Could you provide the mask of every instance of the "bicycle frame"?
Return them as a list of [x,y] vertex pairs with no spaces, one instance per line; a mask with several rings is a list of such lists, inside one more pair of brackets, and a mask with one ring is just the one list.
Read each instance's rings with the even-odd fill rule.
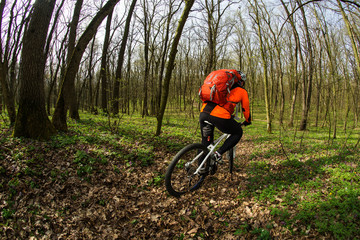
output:
[[[206,161],[211,155],[214,151],[218,144],[224,139],[230,136],[230,134],[228,134],[224,133],[224,134],[219,137],[219,138],[215,140],[213,144],[211,144],[207,147],[209,150],[209,152],[201,163],[198,167],[194,173],[194,175],[199,173],[200,170],[206,162]],[[191,162],[189,162],[184,166],[188,167],[189,165],[194,163],[195,160],[196,162],[203,153],[199,153]]]

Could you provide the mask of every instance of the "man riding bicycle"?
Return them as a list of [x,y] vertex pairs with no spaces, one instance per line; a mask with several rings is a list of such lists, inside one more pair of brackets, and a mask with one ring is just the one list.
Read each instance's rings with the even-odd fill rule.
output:
[[[247,126],[251,124],[251,121],[248,92],[244,89],[246,78],[246,76],[243,72],[234,70],[222,69],[212,73],[213,75],[220,71],[224,71],[236,80],[228,91],[230,91],[226,98],[226,102],[223,104],[218,104],[211,101],[203,101],[199,118],[203,145],[208,146],[214,141],[214,127],[218,128],[222,132],[230,135],[219,149],[214,154],[217,162],[222,161],[222,154],[234,147],[240,140],[243,133],[241,125]],[[234,112],[237,103],[241,103],[243,114],[246,120],[242,123],[237,122],[232,115]]]
[[[217,163],[221,162],[222,158],[222,154],[231,149],[238,143],[242,136],[242,125],[247,125],[251,124],[251,120],[249,108],[249,101],[248,94],[244,87],[246,79],[246,75],[239,71],[232,69],[222,69],[211,72],[206,78],[203,85],[200,88],[199,95],[203,102],[199,119],[201,128],[202,140],[202,144],[198,143],[189,144],[180,150],[174,157],[169,165],[165,175],[165,185],[167,190],[172,196],[179,197],[184,194],[199,189],[208,174],[213,175],[217,169]],[[240,102],[245,120],[243,123],[238,123],[232,115],[236,106]],[[218,138],[214,141],[214,127],[225,133]],[[233,161],[233,155],[230,155],[229,162],[229,167],[230,173],[232,173]],[[215,152],[214,151],[224,138],[226,139],[222,146]]]

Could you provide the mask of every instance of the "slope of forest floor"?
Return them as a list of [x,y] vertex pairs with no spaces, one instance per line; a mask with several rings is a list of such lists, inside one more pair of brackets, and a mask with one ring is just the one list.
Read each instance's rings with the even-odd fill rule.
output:
[[57,135],[47,142],[41,142],[28,139],[12,138],[10,130],[2,125],[0,139],[0,239],[219,239],[288,239],[329,238],[346,239],[360,237],[360,183],[359,148],[352,148],[357,136],[337,144],[324,144],[320,137],[311,141],[297,139],[280,141],[272,137],[260,135],[249,127],[237,149],[236,171],[230,176],[225,165],[213,176],[207,178],[203,187],[194,193],[177,199],[168,195],[164,187],[164,174],[173,155],[186,144],[194,141],[198,134],[196,128],[183,121],[167,121],[162,137],[154,137],[154,119],[119,119],[120,123],[109,125],[105,119],[84,115],[79,123],[71,123],[69,133]]

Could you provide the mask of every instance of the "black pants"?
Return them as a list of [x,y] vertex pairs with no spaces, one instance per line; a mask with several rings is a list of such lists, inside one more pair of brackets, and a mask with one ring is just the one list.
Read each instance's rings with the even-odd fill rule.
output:
[[[230,134],[230,137],[226,139],[224,143],[217,151],[222,154],[234,147],[240,140],[242,136],[243,132],[241,124],[234,120],[233,118],[229,119],[225,119],[212,116],[208,113],[202,112],[199,118],[202,137],[202,143],[206,146],[210,145],[214,140],[214,127],[218,128],[221,132]],[[207,123],[209,121],[211,125]]]

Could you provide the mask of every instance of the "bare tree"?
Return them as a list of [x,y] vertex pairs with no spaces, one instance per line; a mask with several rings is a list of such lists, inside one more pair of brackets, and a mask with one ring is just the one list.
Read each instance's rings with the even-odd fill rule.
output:
[[164,82],[162,93],[163,93],[161,100],[160,111],[157,117],[157,122],[158,122],[157,126],[156,135],[160,135],[161,131],[162,123],[168,98],[170,81],[173,69],[177,51],[178,44],[180,40],[182,33],[184,27],[188,17],[191,9],[195,1],[196,0],[186,0],[185,3],[185,7],[181,16],[179,22],[173,42],[171,48],[169,55],[169,60],[167,64],[166,72]]
[[[270,15],[267,9],[265,7],[264,11],[266,15],[266,18],[264,15],[264,20],[266,23],[268,27],[269,31],[269,39],[272,41],[273,47],[277,51],[273,53],[276,62],[277,68],[272,72],[276,72],[276,76],[274,76],[276,83],[277,88],[275,91],[275,97],[274,109],[276,108],[277,104],[277,95],[279,91],[280,93],[280,103],[279,122],[282,126],[283,122],[285,103],[284,81],[283,65],[282,54],[282,43],[280,42],[280,38],[278,33],[276,33],[272,26],[271,21]],[[269,48],[273,48],[270,45]],[[277,89],[280,88],[280,91]],[[277,86],[280,85],[279,87]]]
[[106,28],[104,41],[102,54],[101,59],[100,80],[101,78],[101,93],[102,99],[101,104],[103,112],[107,113],[108,112],[107,107],[107,80],[108,74],[106,70],[107,70],[107,55],[108,49],[110,42],[109,43],[111,26],[112,14],[112,10],[111,12],[107,18]]
[[[304,9],[305,8],[301,8],[300,10],[301,12],[303,23],[305,35],[306,43],[306,49],[305,49],[308,55],[307,60],[308,58],[308,68],[306,68],[305,64],[302,60],[303,64],[303,79],[302,98],[303,102],[302,107],[302,116],[300,126],[300,130],[306,130],[307,126],[308,114],[310,109],[311,101],[312,90],[312,86],[314,67],[314,63],[312,45],[312,39],[311,39],[307,21],[306,16]],[[301,5],[301,1],[297,0],[298,4]]]
[[[51,72],[48,89],[47,98],[47,109],[48,115],[51,115],[50,111],[51,107],[51,101],[52,95],[56,95],[56,90],[55,92],[59,72],[61,72],[61,68],[64,67],[65,63],[65,50],[64,52],[65,44],[66,40],[69,32],[67,27],[67,30],[62,40],[59,47],[55,46],[56,42],[53,43],[53,48],[56,49],[56,63],[54,59],[54,56],[50,55],[50,72]],[[59,33],[55,32],[56,39],[59,39],[58,34]],[[55,64],[57,64],[56,65],[55,69],[53,69]]]
[[125,52],[129,34],[130,29],[130,25],[132,17],[136,4],[137,0],[133,0],[129,10],[128,15],[126,19],[124,31],[121,44],[120,47],[117,64],[116,71],[113,94],[112,107],[112,113],[114,114],[118,114],[119,112],[119,94],[120,82],[122,78],[122,71],[124,60]]
[[179,9],[181,5],[177,5],[179,6],[173,10],[175,1],[174,0],[170,0],[169,3],[169,12],[168,12],[166,20],[165,35],[163,42],[163,46],[161,50],[160,57],[161,58],[160,63],[160,67],[158,75],[158,89],[156,104],[156,111],[159,112],[161,100],[162,90],[163,79],[163,75],[165,68],[166,60],[166,56],[168,52],[168,47],[170,40],[170,34],[171,21],[173,17]]
[[328,61],[329,77],[327,78],[331,81],[329,84],[329,96],[331,92],[332,93],[333,119],[332,118],[333,124],[333,138],[336,138],[337,126],[338,100],[339,102],[337,86],[338,76],[337,78],[338,66],[337,61],[338,57],[338,53],[337,48],[334,43],[335,43],[335,34],[329,31],[327,24],[321,21],[316,11],[314,10],[315,15],[317,19],[322,33],[324,44],[324,49],[327,53]]
[[[91,112],[94,113],[96,113],[96,111],[94,103],[94,94],[93,81],[95,78],[93,72],[94,72],[95,58],[95,52],[96,34],[95,34],[92,40],[91,47],[90,45],[90,50],[88,62],[88,71],[87,80],[89,81],[84,80],[83,85],[84,86],[85,86],[87,82],[88,90],[88,94],[87,98],[88,108],[89,106]],[[80,94],[83,92],[84,87],[83,87],[79,94],[79,100],[81,96]]]
[[[360,46],[360,39],[358,34],[360,34],[359,31],[356,35],[356,25],[354,24],[352,25],[349,20],[349,18],[345,11],[343,6],[342,6],[341,2],[346,2],[355,4],[350,1],[343,1],[337,0],[338,5],[344,22],[346,27],[347,32],[351,41],[351,45],[352,47],[355,60],[356,71],[358,77],[354,79],[356,80],[357,89],[355,90],[357,94],[353,94],[358,97],[355,101],[359,99],[360,85],[360,54],[359,50]],[[357,112],[358,107],[355,107],[355,112]],[[358,8],[360,7],[357,4]],[[354,115],[357,117],[357,114]]]
[[269,93],[269,87],[268,70],[265,45],[263,38],[263,34],[261,26],[260,7],[257,1],[254,4],[249,1],[250,4],[253,12],[251,16],[253,20],[256,25],[256,28],[260,44],[260,50],[262,59],[263,73],[264,88],[265,104],[267,120],[267,130],[270,134],[272,131],[272,122],[271,109],[271,105]]
[[[200,27],[205,33],[207,35],[206,40],[208,51],[207,61],[206,65],[205,74],[207,74],[214,70],[217,66],[218,54],[218,44],[227,39],[228,33],[230,33],[233,26],[234,25],[230,25],[224,21],[224,17],[226,12],[235,1],[215,0],[207,0],[200,2],[201,6],[204,10],[204,15],[203,19],[206,19],[206,27],[200,25]],[[221,35],[225,35],[221,38]]]
[[315,45],[318,48],[314,48],[315,54],[319,55],[316,57],[318,62],[317,63],[317,67],[315,75],[315,81],[314,85],[316,90],[315,102],[316,104],[315,123],[315,127],[318,127],[319,120],[320,108],[321,90],[323,85],[322,76],[323,72],[320,70],[323,69],[323,51],[322,42],[320,38],[320,31],[317,31],[316,36],[317,41]]
[[288,8],[283,0],[281,0],[281,2],[287,15],[287,19],[288,19],[291,25],[295,42],[294,63],[292,68],[292,72],[291,76],[294,80],[294,84],[292,96],[291,108],[290,117],[288,125],[292,128],[294,120],[295,112],[295,106],[297,98],[298,93],[299,79],[298,68],[299,56],[302,57],[301,50],[300,42],[300,38],[295,24],[294,17],[290,12]]
[[20,77],[20,92],[19,107],[14,129],[14,137],[28,137],[38,139],[47,139],[56,132],[47,115],[45,108],[44,79],[44,72],[46,59],[45,50],[46,37],[55,3],[56,0],[37,0],[34,5],[34,9],[30,19],[29,27],[24,36],[23,43],[23,48],[21,56]]
[[81,59],[86,47],[97,31],[98,27],[106,16],[110,13],[115,6],[120,0],[109,0],[99,11],[88,25],[85,31],[81,36],[74,50],[71,58],[68,64],[64,78],[63,78],[59,95],[52,121],[56,129],[63,131],[67,131],[66,112],[67,114],[67,105],[69,105],[69,100],[72,96],[68,95],[72,93],[65,90],[68,89],[72,89],[75,78],[78,71]]
[[[143,58],[144,63],[143,82],[143,92],[142,113],[142,117],[149,115],[149,98],[148,89],[149,83],[151,79],[149,75],[150,75],[151,62],[150,61],[151,56],[149,57],[150,52],[151,38],[152,29],[154,24],[154,20],[156,12],[157,7],[161,2],[157,0],[149,1],[143,0],[141,5],[143,9],[143,17],[139,18],[143,28],[143,35],[144,41],[143,48],[144,60]],[[150,8],[149,4],[152,4],[151,8]]]
[[[21,49],[22,44],[21,40],[24,30],[28,23],[28,13],[31,6],[29,2],[16,11],[17,0],[15,0],[11,6],[9,20],[6,32],[6,39],[2,40],[2,33],[0,39],[1,44],[0,55],[0,82],[5,105],[7,110],[10,121],[10,125],[14,125],[16,117],[15,102],[15,89],[14,89],[16,78],[16,72],[15,68],[18,61],[18,56]],[[6,5],[6,0],[2,0],[0,3],[0,29],[3,29],[2,24],[3,13]],[[19,24],[17,24],[17,18],[22,16],[22,18]]]
[[[83,3],[83,0],[77,0],[75,6],[72,20],[70,23],[70,30],[69,34],[68,45],[66,61],[66,65],[65,70],[69,67],[71,60],[72,57],[74,53],[76,41],[77,31],[81,11]],[[76,120],[80,119],[80,117],[78,111],[78,107],[76,95],[75,90],[75,76],[69,83],[64,85],[64,91],[68,92],[66,101],[68,101],[68,106],[65,106],[65,108],[69,108],[70,114],[69,114],[71,118]],[[56,128],[56,123],[55,126]]]

